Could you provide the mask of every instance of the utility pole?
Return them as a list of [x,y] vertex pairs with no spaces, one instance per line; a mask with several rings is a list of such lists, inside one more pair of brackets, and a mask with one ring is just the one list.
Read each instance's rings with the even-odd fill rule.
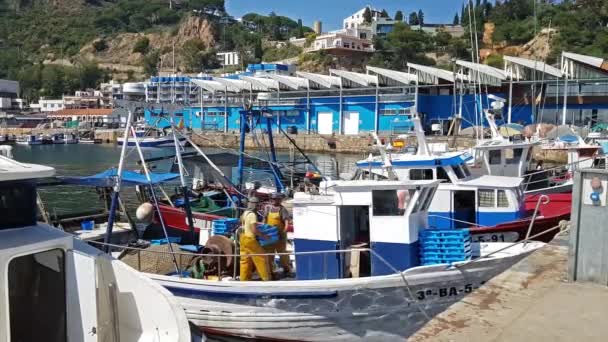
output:
[[169,8],[172,9],[172,0],[169,0]]

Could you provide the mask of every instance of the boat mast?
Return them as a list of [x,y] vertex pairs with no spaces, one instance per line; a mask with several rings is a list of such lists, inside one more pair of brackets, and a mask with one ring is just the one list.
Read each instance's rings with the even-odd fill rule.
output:
[[193,219],[190,204],[188,193],[189,193],[184,174],[185,174],[182,158],[181,151],[181,146],[178,139],[175,124],[174,108],[172,107],[170,111],[170,119],[173,136],[179,171],[182,191],[184,202],[184,208],[186,213],[187,221],[189,228],[189,232],[190,242],[193,243],[195,242],[195,236]]
[[122,147],[119,161],[118,168],[112,195],[110,209],[107,226],[106,233],[104,239],[105,246],[104,247],[106,253],[110,253],[110,248],[109,243],[111,243],[111,239],[116,210],[118,206],[118,198],[121,187],[121,177],[124,165],[125,158],[127,145],[128,145],[130,132],[133,115],[133,111],[129,109],[123,137],[124,137],[124,141]]

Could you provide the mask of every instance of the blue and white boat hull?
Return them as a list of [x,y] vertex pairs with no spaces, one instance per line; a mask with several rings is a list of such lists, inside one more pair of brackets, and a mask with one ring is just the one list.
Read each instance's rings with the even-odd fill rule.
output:
[[[428,320],[482,285],[543,245],[539,242],[532,242],[525,246],[521,244],[487,258],[456,268],[441,265],[416,267],[399,274],[361,278],[322,280],[259,282],[223,282],[182,278],[150,274],[148,275],[175,295],[184,309],[189,320],[203,330],[233,336],[252,338],[302,341],[402,341],[422,327]],[[493,246],[480,254],[484,255],[508,245],[504,243],[480,245]]]

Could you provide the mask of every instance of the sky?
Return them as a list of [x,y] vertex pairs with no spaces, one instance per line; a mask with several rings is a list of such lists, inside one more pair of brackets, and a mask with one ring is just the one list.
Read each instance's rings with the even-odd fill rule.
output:
[[321,20],[323,24],[323,31],[341,29],[343,19],[362,8],[369,5],[380,10],[385,8],[392,18],[397,10],[402,10],[406,19],[409,13],[422,9],[425,15],[425,23],[452,23],[455,14],[461,11],[463,0],[226,0],[227,11],[231,15],[238,18],[248,13],[253,12],[266,15],[273,11],[279,15],[287,16],[295,20],[302,18],[304,25],[311,27],[315,20]]

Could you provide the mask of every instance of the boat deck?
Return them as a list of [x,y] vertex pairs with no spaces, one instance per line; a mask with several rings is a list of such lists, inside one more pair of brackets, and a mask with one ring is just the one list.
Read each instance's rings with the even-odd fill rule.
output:
[[608,315],[608,287],[592,284],[567,282],[567,245],[568,237],[557,237],[554,242],[525,259],[478,290],[433,319],[408,340],[411,341],[559,341],[605,341],[608,334],[608,327],[605,323]]

